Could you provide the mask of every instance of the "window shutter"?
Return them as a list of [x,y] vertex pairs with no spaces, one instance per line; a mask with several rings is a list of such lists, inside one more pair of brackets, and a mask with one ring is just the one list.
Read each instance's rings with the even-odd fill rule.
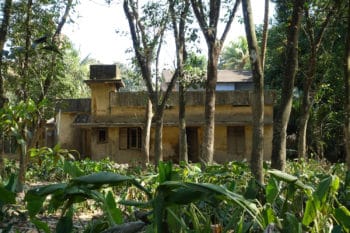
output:
[[127,149],[127,144],[128,146],[127,139],[127,132],[128,132],[127,128],[119,128],[119,149],[123,150]]

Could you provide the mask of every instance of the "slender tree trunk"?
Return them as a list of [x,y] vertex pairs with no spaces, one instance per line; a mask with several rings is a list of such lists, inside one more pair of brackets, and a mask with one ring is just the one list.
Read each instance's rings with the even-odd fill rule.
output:
[[6,0],[5,3],[3,13],[3,18],[0,30],[0,52],[1,50],[0,57],[0,108],[3,108],[4,104],[8,101],[5,95],[4,86],[4,78],[2,72],[4,67],[3,66],[3,57],[2,52],[4,49],[5,43],[7,38],[7,34],[8,30],[10,17],[11,13],[12,4],[12,0]]
[[304,158],[306,157],[307,147],[307,128],[313,102],[312,99],[314,98],[310,96],[311,87],[314,79],[316,68],[316,49],[311,49],[313,50],[310,56],[309,63],[308,61],[309,66],[306,79],[304,81],[303,85],[302,104],[301,108],[300,119],[298,129],[298,157],[300,158]]
[[[57,53],[54,51],[52,51],[51,60],[51,64],[50,71],[43,83],[43,88],[38,100],[39,103],[45,99],[52,84],[52,81],[56,79],[56,73]],[[51,43],[58,47],[59,49],[61,43],[60,38],[61,32],[66,22],[72,7],[72,1],[74,0],[68,0],[66,4],[65,11],[58,24],[55,32],[52,38],[51,39]],[[46,114],[40,114],[38,117],[37,121],[32,132],[33,136],[30,141],[29,145],[29,149],[35,147],[40,137],[40,136],[44,130],[46,120],[42,117]],[[39,110],[42,111],[42,109]]]
[[[16,188],[18,192],[22,192],[26,181],[25,177],[27,169],[27,165],[28,161],[27,156],[27,145],[25,144],[20,144],[19,147],[19,170],[18,179],[18,183]],[[26,139],[24,141],[26,142],[27,137],[26,134],[26,129],[24,129],[22,133],[22,138]]]
[[218,59],[221,48],[216,46],[213,42],[209,47],[208,55],[209,59],[208,58],[207,73],[206,89],[205,104],[205,120],[203,140],[202,151],[200,159],[203,164],[211,164],[213,161],[214,153],[214,149],[215,115],[215,96],[217,77]]
[[[303,89],[301,111],[300,116],[298,138],[298,154],[299,158],[305,158],[307,151],[307,133],[308,123],[310,116],[312,107],[315,97],[311,96],[312,86],[314,82],[316,74],[317,56],[320,46],[326,30],[331,20],[340,7],[339,6],[339,2],[335,1],[334,6],[330,8],[328,13],[326,17],[320,25],[320,28],[317,30],[313,24],[313,19],[310,19],[309,14],[309,9],[305,7],[305,11],[306,25],[305,32],[309,42],[310,52],[309,57],[307,63],[307,70],[305,79],[303,83]],[[319,32],[315,36],[315,31]]]
[[179,136],[179,160],[187,163],[188,161],[188,152],[187,143],[186,124],[185,116],[186,114],[186,108],[185,93],[183,85],[182,85],[180,81],[179,88]]
[[285,69],[284,77],[282,87],[281,101],[278,109],[277,113],[274,118],[273,140],[272,155],[272,162],[271,167],[281,170],[285,170],[286,162],[286,144],[287,128],[289,120],[292,104],[293,91],[295,78],[297,72],[298,62],[298,47],[300,27],[305,0],[296,0],[294,2],[292,15],[290,25],[288,31],[286,54]]
[[154,151],[155,155],[155,163],[156,167],[158,165],[160,161],[163,161],[163,146],[162,142],[163,134],[163,121],[164,111],[160,109],[158,109],[154,117],[156,126],[155,129],[155,147]]
[[[52,44],[53,44],[59,48],[60,46],[60,37],[63,27],[68,19],[71,8],[72,8],[73,0],[68,0],[66,4],[65,11],[61,18],[59,23],[58,24],[55,32],[51,40]],[[40,97],[40,101],[44,99],[47,94],[49,89],[50,89],[52,82],[56,77],[56,65],[57,53],[53,51],[52,50],[51,61],[51,71],[47,77],[46,78],[43,84],[43,89]]]
[[[31,36],[31,32],[30,25],[32,14],[32,7],[33,3],[32,0],[28,0],[27,4],[27,8],[25,24],[26,29],[25,40],[25,55],[22,74],[23,72],[23,84],[22,82],[23,94],[22,99],[27,100],[26,85],[29,79],[29,53]],[[23,135],[22,137],[25,139],[26,145],[20,144],[19,163],[19,171],[18,184],[17,188],[19,192],[23,190],[23,186],[25,183],[25,175],[27,168],[27,147],[29,144],[26,131],[27,131],[28,127],[26,126],[24,130]]]
[[[5,44],[7,36],[7,34],[9,23],[11,12],[12,4],[12,0],[6,0],[5,3],[3,10],[3,17],[1,26],[0,31],[0,109],[2,109],[8,100],[5,95],[4,84],[3,69],[4,69],[2,52],[4,49]],[[0,176],[4,175],[3,174],[4,163],[3,160],[3,154],[0,150]],[[4,143],[3,139],[3,135],[1,135],[0,142],[2,141],[2,145]]]
[[265,0],[264,18],[263,29],[262,37],[261,48],[261,62],[262,70],[264,71],[265,64],[266,50],[267,46],[268,32],[269,11],[269,1],[271,0]]
[[313,47],[312,50],[309,60],[308,64],[309,66],[306,77],[304,81],[303,87],[302,102],[301,107],[299,124],[298,129],[298,157],[301,158],[305,158],[307,149],[306,147],[307,143],[306,137],[307,133],[307,129],[309,120],[314,97],[310,94],[312,84],[314,80],[315,76],[316,68],[316,51]]
[[[206,7],[201,0],[191,0],[193,10],[207,43],[208,51],[207,79],[206,84],[205,111],[205,121],[202,150],[200,158],[202,165],[213,163],[214,151],[214,143],[215,121],[215,93],[217,77],[217,70],[218,60],[222,46],[229,31],[241,0],[236,0],[235,3],[228,13],[228,18],[224,29],[220,39],[217,38],[217,28],[220,16],[221,0],[209,0],[209,9],[205,9]],[[206,10],[210,14],[205,15]]]
[[143,131],[143,137],[142,150],[145,158],[145,162],[148,163],[150,162],[150,132],[153,115],[152,108],[152,104],[150,100],[149,99],[146,108],[145,115],[146,117],[144,126]]
[[242,0],[242,6],[246,33],[250,56],[250,60],[253,74],[254,85],[252,110],[253,114],[253,138],[251,160],[251,170],[258,182],[262,183],[264,182],[263,167],[264,143],[264,77],[262,69],[261,59],[259,55],[259,50],[257,42],[253,17],[250,0]]
[[[177,66],[176,68],[179,75],[180,80],[179,85],[179,143],[179,161],[183,161],[188,162],[187,139],[186,133],[185,106],[185,88],[183,82],[183,76],[184,64],[186,59],[185,38],[185,32],[187,20],[187,16],[189,12],[190,0],[184,0],[180,2],[174,0],[170,0],[169,10],[174,34],[176,48],[176,52]],[[179,12],[174,10],[178,8],[182,8]]]
[[344,129],[345,135],[346,160],[348,171],[350,168],[350,1],[348,1],[348,19],[347,17],[348,23],[347,33],[346,46],[346,56],[344,81],[345,85],[345,115]]

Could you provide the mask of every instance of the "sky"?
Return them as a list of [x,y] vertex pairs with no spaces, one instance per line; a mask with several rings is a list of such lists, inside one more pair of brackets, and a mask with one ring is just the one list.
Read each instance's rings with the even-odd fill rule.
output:
[[[63,33],[67,35],[73,43],[76,49],[78,49],[82,58],[88,56],[95,59],[104,64],[112,64],[116,62],[127,64],[132,54],[125,52],[133,46],[129,35],[122,32],[128,32],[129,28],[122,6],[122,0],[115,0],[109,5],[103,0],[81,0],[79,5],[75,10],[72,17],[73,23],[66,24],[63,29]],[[172,43],[169,43],[165,46],[163,46],[162,55],[163,66],[170,67],[174,64],[175,57]],[[252,0],[252,6],[255,24],[260,24],[263,22],[264,0]],[[243,25],[238,22],[237,16],[231,27],[231,29],[225,42],[226,44],[238,37],[245,34]],[[205,42],[203,39],[200,46],[205,50]],[[241,16],[241,9],[239,9],[238,16]]]

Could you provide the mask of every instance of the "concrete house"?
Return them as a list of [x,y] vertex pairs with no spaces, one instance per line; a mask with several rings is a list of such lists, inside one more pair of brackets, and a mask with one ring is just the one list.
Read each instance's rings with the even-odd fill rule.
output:
[[[141,162],[145,160],[141,151],[142,143],[142,129],[145,116],[145,108],[147,100],[147,92],[126,92],[120,91],[124,84],[120,77],[119,69],[114,65],[91,65],[90,70],[90,79],[85,82],[91,89],[91,99],[72,99],[62,100],[57,109],[55,134],[55,142],[60,143],[63,148],[77,149],[83,157],[90,157],[95,160],[109,157],[119,163]],[[249,159],[252,145],[252,118],[251,97],[252,79],[251,74],[231,71],[219,71],[218,88],[216,95],[215,136],[215,150],[214,161],[220,162]],[[189,160],[196,162],[200,153],[203,135],[205,91],[201,90],[187,92],[186,116]],[[178,156],[179,139],[178,120],[178,92],[174,90],[167,104],[164,117],[163,141],[164,159],[171,159],[177,162]],[[265,92],[265,126],[264,131],[265,159],[269,159],[271,154],[272,140],[273,107],[274,97],[273,92]],[[154,126],[151,128],[151,160],[153,155],[154,133]],[[167,78],[164,73],[165,84]]]

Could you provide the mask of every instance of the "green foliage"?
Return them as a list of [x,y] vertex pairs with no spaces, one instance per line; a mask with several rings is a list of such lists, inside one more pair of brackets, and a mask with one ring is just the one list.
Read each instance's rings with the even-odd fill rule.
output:
[[[248,164],[244,162],[233,162],[221,165],[214,165],[201,169],[200,164],[184,164],[160,163],[156,174],[153,167],[123,167],[108,160],[98,162],[87,160],[78,161],[69,159],[62,163],[57,162],[56,166],[62,168],[50,172],[54,178],[56,172],[63,172],[68,163],[70,167],[66,172],[77,166],[82,172],[80,176],[66,175],[61,176],[66,182],[49,184],[33,188],[26,193],[25,200],[29,218],[36,228],[44,232],[51,232],[48,224],[41,220],[41,215],[54,212],[62,213],[56,228],[66,232],[73,232],[71,215],[86,208],[97,208],[104,212],[102,216],[89,222],[85,227],[84,232],[101,232],[108,229],[143,229],[148,232],[211,232],[212,226],[227,232],[260,232],[274,229],[283,232],[312,232],[349,231],[350,176],[343,164],[331,164],[316,160],[288,162],[288,173],[275,170],[266,170],[266,184],[259,186],[252,178]],[[13,197],[0,196],[7,200],[14,201]],[[53,159],[49,157],[43,157],[43,161]],[[89,206],[84,205],[89,199]],[[4,206],[12,207],[12,203]],[[96,169],[101,171],[92,173]],[[83,167],[87,168],[88,175]],[[0,187],[11,187],[6,185]]]
[[221,69],[240,70],[250,70],[250,66],[249,53],[247,41],[245,37],[239,36],[241,37],[238,37],[237,41],[231,41],[228,45],[224,47],[222,52],[221,54],[219,66]]
[[13,223],[11,223],[11,219],[15,213],[16,215],[17,213],[17,209],[15,205],[16,203],[16,195],[15,191],[17,183],[17,178],[18,177],[13,174],[11,174],[9,180],[5,183],[0,183],[0,191],[1,195],[0,196],[0,222],[4,224],[2,224],[4,228],[4,232],[9,232],[12,227]]

